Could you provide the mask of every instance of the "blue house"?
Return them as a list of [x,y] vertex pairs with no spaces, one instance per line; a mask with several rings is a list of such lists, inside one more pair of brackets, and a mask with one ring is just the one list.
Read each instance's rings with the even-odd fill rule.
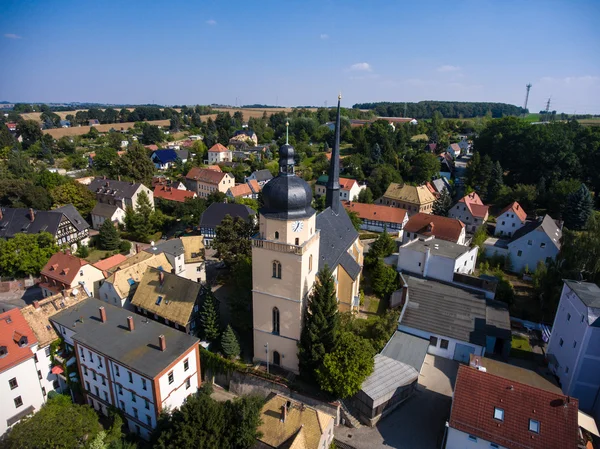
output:
[[189,154],[187,150],[160,149],[162,150],[157,150],[152,153],[151,159],[155,166],[159,170],[164,170],[169,168],[176,164],[180,160],[183,164],[188,160]]

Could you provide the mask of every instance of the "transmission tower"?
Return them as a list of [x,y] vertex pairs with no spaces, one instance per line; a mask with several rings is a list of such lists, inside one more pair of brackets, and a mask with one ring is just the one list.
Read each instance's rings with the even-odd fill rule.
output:
[[549,118],[549,112],[551,101],[551,97],[549,97],[549,98],[546,105],[545,114],[545,121],[550,121]]
[[528,99],[530,90],[532,86],[531,82],[526,85],[526,95],[524,105],[524,109],[527,109]]

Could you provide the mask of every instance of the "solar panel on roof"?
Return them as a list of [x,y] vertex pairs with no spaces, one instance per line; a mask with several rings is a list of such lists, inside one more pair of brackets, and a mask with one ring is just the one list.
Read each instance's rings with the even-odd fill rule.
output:
[[156,302],[156,305],[160,305],[163,299],[163,297],[162,296],[158,296],[158,298]]

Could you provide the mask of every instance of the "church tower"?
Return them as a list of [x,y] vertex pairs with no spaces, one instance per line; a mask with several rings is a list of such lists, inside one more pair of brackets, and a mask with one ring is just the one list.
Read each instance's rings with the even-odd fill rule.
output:
[[311,207],[312,193],[310,186],[295,174],[294,148],[287,143],[279,149],[279,175],[265,185],[263,191],[263,206],[259,211],[259,235],[252,240],[253,309],[254,359],[298,373],[297,344],[300,338],[303,313],[318,270],[320,235],[316,227],[316,211]]

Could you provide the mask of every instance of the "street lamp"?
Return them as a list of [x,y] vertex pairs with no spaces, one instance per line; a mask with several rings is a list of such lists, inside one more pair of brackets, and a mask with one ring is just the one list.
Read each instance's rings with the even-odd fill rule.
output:
[[263,346],[265,347],[266,357],[266,370],[268,374],[269,372],[269,353],[268,342]]

